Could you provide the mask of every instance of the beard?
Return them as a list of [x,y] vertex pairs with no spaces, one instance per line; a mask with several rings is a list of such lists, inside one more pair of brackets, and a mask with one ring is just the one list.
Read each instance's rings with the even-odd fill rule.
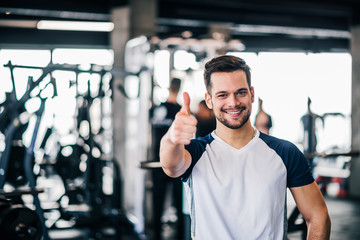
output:
[[[241,111],[241,114],[238,119],[231,121],[230,121],[224,117],[224,114],[219,114],[220,115],[215,114],[215,116],[219,122],[223,124],[225,126],[231,129],[239,129],[249,120],[251,113],[249,109],[250,108],[242,107],[237,107],[236,109]],[[221,113],[225,112],[227,111],[221,110]]]

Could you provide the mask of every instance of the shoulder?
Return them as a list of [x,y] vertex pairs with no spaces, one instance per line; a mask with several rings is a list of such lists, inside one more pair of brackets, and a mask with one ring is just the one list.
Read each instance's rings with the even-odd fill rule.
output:
[[162,105],[168,108],[179,109],[181,108],[181,104],[180,106],[178,103],[164,102],[160,105]]
[[209,134],[204,137],[200,137],[195,139],[192,139],[190,144],[186,146],[185,145],[185,149],[189,151],[192,156],[195,152],[196,151],[201,152],[205,151],[206,147],[206,145],[210,144],[214,139],[211,135],[212,134]]
[[300,151],[296,145],[286,140],[281,139],[261,133],[259,138],[265,142],[269,148],[273,149],[276,153],[282,160],[287,170],[287,187],[297,187],[306,185],[313,182],[314,180],[307,160],[303,153]]
[[185,149],[190,153],[191,157],[191,164],[189,168],[187,170],[181,177],[181,178],[184,182],[187,180],[191,173],[195,165],[199,160],[206,150],[207,145],[211,144],[211,143],[214,139],[211,135],[211,133],[204,137],[196,138],[197,139],[192,139],[190,144],[185,146]]
[[299,162],[307,163],[307,161],[304,155],[299,149],[296,145],[289,141],[261,133],[260,134],[259,138],[270,148],[275,151],[277,155],[281,158],[286,166],[289,167],[299,164]]
[[166,105],[165,107],[164,103],[159,104],[161,105],[156,105],[152,107],[151,106],[150,113],[151,115],[155,114],[160,111],[166,111],[164,112],[168,111],[166,109]]
[[282,139],[272,136],[262,133],[260,133],[259,137],[267,146],[271,148],[279,154],[283,155],[283,154],[292,152],[296,152],[301,153],[297,146],[291,142],[287,140]]

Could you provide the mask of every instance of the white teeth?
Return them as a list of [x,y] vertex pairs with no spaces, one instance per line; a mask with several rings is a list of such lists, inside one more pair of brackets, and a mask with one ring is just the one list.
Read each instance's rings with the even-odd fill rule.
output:
[[241,112],[239,111],[235,112],[227,112],[230,114],[237,114]]

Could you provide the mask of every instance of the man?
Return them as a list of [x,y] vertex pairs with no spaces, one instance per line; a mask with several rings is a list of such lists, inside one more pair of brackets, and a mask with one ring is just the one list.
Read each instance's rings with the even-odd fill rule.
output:
[[271,116],[264,111],[262,107],[263,101],[262,99],[258,98],[259,104],[259,109],[257,114],[255,118],[255,126],[257,130],[266,134],[269,134],[272,126],[272,120]]
[[198,105],[198,110],[195,117],[197,120],[197,130],[195,136],[198,137],[203,137],[207,135],[211,132],[216,128],[216,120],[212,110],[207,107],[205,100],[201,100]]
[[[158,240],[162,239],[162,223],[161,218],[164,212],[165,199],[168,186],[171,186],[172,194],[171,194],[174,206],[177,210],[177,235],[179,240],[183,240],[183,231],[184,225],[183,225],[182,200],[182,184],[180,180],[171,178],[165,174],[161,168],[152,169],[153,193],[152,191],[153,199],[153,216],[154,240]],[[166,102],[161,103],[160,105],[151,110],[151,121],[153,132],[154,161],[159,161],[159,151],[161,138],[162,138],[169,128],[181,106],[177,102],[177,98],[181,85],[181,80],[178,78],[173,78],[170,83],[169,90],[169,96]]]
[[254,101],[254,89],[251,85],[251,78],[250,69],[242,59],[232,56],[220,56],[209,61],[205,66],[204,78],[207,91],[205,98],[208,107],[213,109],[217,123],[215,131],[205,137],[191,140],[196,130],[196,119],[190,116],[189,106],[190,100],[188,93],[184,93],[184,105],[177,114],[173,123],[161,141],[160,160],[165,173],[172,177],[181,177],[185,185],[191,210],[192,230],[192,237],[198,240],[225,239],[247,240],[252,239],[286,239],[286,189],[289,188],[307,224],[308,230],[308,239],[329,239],[330,231],[330,220],[325,202],[311,174],[307,161],[302,153],[291,143],[262,133],[253,128],[249,119]]

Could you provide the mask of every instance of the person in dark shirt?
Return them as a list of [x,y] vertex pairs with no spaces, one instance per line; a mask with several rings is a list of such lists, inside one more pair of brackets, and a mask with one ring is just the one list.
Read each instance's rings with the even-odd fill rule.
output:
[[216,119],[214,115],[212,110],[207,107],[205,100],[203,100],[199,102],[198,107],[199,108],[197,114],[196,113],[196,118],[198,121],[196,135],[196,137],[203,137],[207,135],[213,131],[216,127]]
[[[153,216],[154,240],[162,240],[162,225],[161,218],[164,212],[164,206],[167,187],[172,184],[172,191],[171,193],[173,204],[177,211],[177,235],[179,240],[183,240],[183,227],[182,200],[182,183],[180,179],[169,178],[160,167],[152,170],[153,192],[152,191],[153,199]],[[159,158],[160,140],[167,131],[174,119],[176,114],[182,107],[177,102],[177,96],[181,86],[181,80],[178,78],[172,78],[169,89],[169,96],[166,102],[164,102],[152,109],[150,114],[152,127],[153,145],[154,161],[160,161]]]
[[269,134],[272,126],[272,120],[271,116],[264,111],[262,107],[263,101],[262,99],[258,98],[259,104],[259,109],[257,114],[255,118],[255,126],[257,129],[258,130],[266,134]]

